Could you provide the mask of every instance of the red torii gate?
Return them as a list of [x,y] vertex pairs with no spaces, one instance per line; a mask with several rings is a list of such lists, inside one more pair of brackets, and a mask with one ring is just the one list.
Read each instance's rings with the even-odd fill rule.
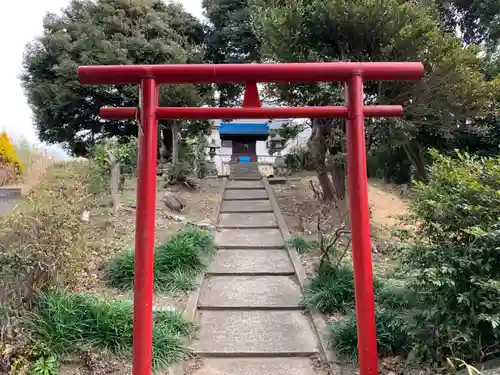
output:
[[[150,375],[152,358],[153,257],[155,220],[157,139],[157,119],[271,118],[325,118],[338,117],[347,119],[347,154],[348,188],[353,256],[360,375],[378,375],[378,363],[375,322],[366,162],[364,117],[398,117],[402,115],[402,106],[363,106],[363,80],[419,80],[424,74],[423,64],[419,62],[334,62],[325,63],[245,64],[120,65],[92,66],[82,66],[78,68],[78,77],[81,84],[140,84],[139,108],[101,108],[100,116],[107,119],[130,119],[139,118],[141,126],[137,167],[137,204],[135,246],[134,287],[133,356],[132,375]],[[343,81],[347,83],[347,106],[279,107],[261,107],[256,82],[307,83],[320,82]],[[187,84],[213,83],[243,83],[247,84],[243,108],[158,107],[158,84]]]

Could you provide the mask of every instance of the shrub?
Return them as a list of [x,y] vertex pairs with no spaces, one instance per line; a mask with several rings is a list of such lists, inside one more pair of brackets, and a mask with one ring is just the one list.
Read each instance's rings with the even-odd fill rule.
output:
[[5,172],[0,177],[0,184],[5,182],[11,177],[9,171],[13,171],[14,173],[19,174],[23,173],[24,167],[19,158],[14,147],[6,133],[7,132],[0,132],[0,172],[3,171]]
[[309,170],[313,170],[314,166],[309,148],[305,145],[303,146],[299,146],[294,148],[287,154],[285,158],[285,162],[289,169],[293,171]]
[[422,358],[439,361],[450,355],[469,361],[484,359],[484,354],[500,342],[500,316],[498,309],[500,302],[500,193],[500,157],[484,158],[458,153],[456,158],[446,157],[433,152],[434,163],[428,170],[429,184],[416,183],[417,196],[412,203],[410,220],[416,228],[415,233],[405,233],[412,240],[397,252],[403,270],[409,278],[408,288],[418,293],[420,302],[414,318],[408,325],[416,351]]
[[[409,350],[409,339],[405,324],[407,316],[391,310],[378,308],[376,311],[376,326],[378,354],[383,357],[403,353]],[[342,320],[329,325],[329,345],[336,350],[338,354],[349,357],[353,361],[357,361],[357,336],[356,317],[355,313],[351,313],[350,315]]]
[[105,139],[95,145],[90,152],[90,159],[92,164],[96,167],[94,177],[95,182],[98,188],[102,191],[108,187],[103,188],[104,184],[111,184],[111,193],[114,199],[113,204],[116,209],[118,200],[118,190],[122,190],[126,176],[135,174],[137,166],[137,138],[131,137],[122,139],[114,138]]
[[134,174],[137,166],[137,139],[133,137],[122,139],[118,139],[115,137],[110,139],[106,139],[99,143],[91,150],[90,157],[95,164],[102,170],[104,174],[108,175],[110,172],[109,160],[107,152],[110,151],[116,157],[117,161],[120,165],[122,174]]
[[407,156],[403,147],[391,145],[392,146],[382,146],[371,152],[367,155],[367,169],[368,177],[375,177],[382,178],[388,183],[404,184],[410,182],[412,174],[412,165]]
[[[353,271],[351,266],[341,265],[337,267],[324,266],[319,269],[315,277],[312,278],[306,286],[303,301],[304,306],[307,308],[317,310],[322,313],[347,312],[354,308],[355,302],[354,282]],[[374,289],[377,291],[381,286],[381,282],[374,278]]]
[[305,238],[301,236],[293,236],[287,241],[287,245],[296,250],[299,254],[303,254],[308,252],[312,250],[317,244],[313,241],[310,241]]
[[[133,308],[132,301],[106,301],[84,294],[53,290],[41,295],[37,301],[36,312],[32,313],[26,321],[26,325],[34,335],[36,339],[44,343],[56,357],[62,356],[77,352],[82,349],[92,348],[102,350],[106,350],[119,355],[130,355],[132,346]],[[191,338],[195,333],[197,328],[194,324],[183,319],[179,313],[168,311],[155,311],[153,318],[153,368],[163,368],[182,358],[188,352],[182,339]]]
[[[190,167],[188,171],[183,168],[172,171],[172,180],[181,181],[187,177],[190,171],[193,171],[197,178],[205,178],[207,171],[206,159],[208,143],[205,133],[201,133],[189,140],[183,139],[179,146],[179,160],[182,160],[184,165],[188,165]],[[175,175],[176,173],[181,175]]]
[[408,289],[406,285],[397,284],[391,280],[384,280],[383,284],[381,284],[379,288],[375,289],[375,300],[378,305],[390,309],[401,311],[416,307],[419,303],[418,295],[412,290]]
[[184,183],[192,173],[193,167],[187,162],[180,162],[179,164],[173,165],[167,170],[166,175],[166,179],[167,183],[173,185],[179,183]]
[[[154,272],[154,290],[157,292],[174,292],[190,290],[195,287],[196,276],[206,267],[206,258],[213,253],[215,249],[212,236],[210,232],[198,229],[188,229],[174,235],[170,241],[165,244],[155,248]],[[117,256],[109,261],[105,266],[105,274],[109,285],[120,289],[129,290],[133,288],[134,265],[134,253],[132,249],[121,253]]]
[[88,224],[80,219],[83,211],[91,208],[97,203],[97,197],[91,194],[88,189],[92,173],[90,166],[77,163],[62,163],[51,167],[42,183],[9,215],[0,216],[0,302],[17,310],[22,307],[29,307],[32,299],[37,292],[52,284],[65,285],[73,285],[80,275],[91,252],[89,246],[93,234],[89,232]]

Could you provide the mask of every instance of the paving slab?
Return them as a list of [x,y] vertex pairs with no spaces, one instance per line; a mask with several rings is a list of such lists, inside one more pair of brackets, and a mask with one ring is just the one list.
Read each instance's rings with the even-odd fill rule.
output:
[[223,195],[223,199],[228,200],[255,200],[270,199],[266,191],[267,190],[257,189],[235,189],[237,190],[226,189]]
[[287,274],[294,274],[294,269],[286,250],[282,249],[254,250],[229,250],[220,249],[216,253],[209,270],[209,274]]
[[279,229],[221,229],[216,231],[215,236],[215,244],[220,247],[235,248],[268,248],[285,247],[285,242]]
[[322,375],[315,371],[310,359],[306,358],[239,358],[235,359],[231,358],[205,358],[203,361],[203,367],[195,371],[193,375]]
[[203,282],[197,307],[204,308],[282,308],[280,309],[288,308],[292,309],[300,307],[301,293],[301,288],[294,276],[215,276],[207,277]]
[[225,213],[230,212],[234,213],[253,212],[273,212],[271,204],[269,200],[251,201],[253,200],[243,200],[241,201],[223,201],[221,207],[221,213]]
[[228,181],[226,185],[226,189],[265,189],[264,185],[262,181],[249,181],[235,180],[231,181],[232,180]]
[[250,228],[255,227],[259,228],[266,227],[278,227],[277,221],[275,217],[274,213],[248,213],[244,214],[238,213],[221,213],[219,216],[218,226],[223,227]]
[[194,343],[195,353],[206,356],[268,356],[309,356],[318,353],[318,342],[310,323],[308,316],[301,311],[236,311],[201,311],[199,321],[201,328],[199,334],[199,340]]

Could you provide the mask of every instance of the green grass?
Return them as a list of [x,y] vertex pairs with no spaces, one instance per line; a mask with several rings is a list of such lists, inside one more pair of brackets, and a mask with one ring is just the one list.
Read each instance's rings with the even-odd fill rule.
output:
[[[327,314],[339,312],[344,313],[354,309],[355,305],[354,279],[352,267],[345,265],[340,265],[338,268],[324,267],[317,272],[316,276],[309,280],[306,286],[303,301],[303,305],[307,308]],[[408,309],[418,305],[418,299],[415,293],[405,287],[404,283],[397,280],[381,280],[374,277],[373,284],[376,304],[381,307],[399,310]]]
[[303,254],[308,252],[312,250],[315,246],[315,243],[312,241],[310,241],[305,238],[301,236],[294,236],[287,241],[287,245],[296,250],[299,254]]
[[385,308],[397,310],[403,310],[412,308],[418,306],[418,297],[416,293],[406,288],[405,285],[394,280],[384,280],[383,284],[379,288],[375,290],[375,300],[377,304]]
[[[101,300],[82,293],[74,293],[63,291],[52,291],[41,295],[37,301],[36,312],[31,314],[26,322],[31,331],[35,334],[36,339],[44,343],[51,351],[53,355],[62,356],[74,353],[83,348],[90,348],[109,351],[118,355],[130,356],[132,347],[133,306],[131,301],[115,301]],[[194,323],[184,320],[180,314],[172,311],[158,311],[154,313],[153,334],[153,365],[154,369],[164,368],[181,359],[187,354],[188,350],[185,345],[186,340],[193,337],[197,329]]]
[[[196,287],[196,277],[207,267],[207,259],[215,252],[215,247],[211,233],[204,230],[190,228],[174,235],[170,241],[155,248],[154,273],[154,292],[177,292],[191,290]],[[124,290],[131,290],[133,286],[134,266],[134,250],[127,250],[110,260],[104,267],[105,276],[109,286]]]
[[[303,304],[306,308],[314,310],[327,314],[337,312],[345,313],[354,308],[355,304],[354,281],[352,267],[345,265],[341,265],[337,268],[327,267],[323,267],[319,270],[314,278],[310,279],[306,286],[303,300]],[[381,285],[380,281],[374,278],[374,289],[378,290]]]
[[[342,265],[337,268],[325,267],[319,270],[314,278],[310,279],[306,286],[303,301],[306,308],[316,310],[326,314],[337,313],[348,313],[347,318],[329,325],[329,342],[339,355],[347,357],[353,361],[357,362],[357,334],[355,312],[355,299],[353,269],[346,265]],[[374,287],[376,306],[376,323],[378,351],[380,356],[386,356],[404,353],[408,350],[409,342],[409,336],[405,330],[409,325],[404,323],[410,316],[408,310],[418,305],[418,299],[415,293],[405,288],[404,283],[393,280],[382,280],[374,278]]]
[[[391,310],[376,308],[376,326],[378,354],[382,357],[403,353],[409,349],[409,338],[408,334],[405,330],[405,315]],[[338,354],[345,357],[350,358],[353,362],[357,362],[357,338],[356,317],[353,311],[349,316],[338,322],[329,325],[329,334],[328,338],[330,346],[335,349]]]

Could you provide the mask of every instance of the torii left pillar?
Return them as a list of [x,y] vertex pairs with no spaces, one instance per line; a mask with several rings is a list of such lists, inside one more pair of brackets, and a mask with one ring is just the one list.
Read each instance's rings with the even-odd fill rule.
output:
[[137,197],[136,202],[137,214],[135,240],[135,249],[146,253],[135,256],[134,279],[134,285],[139,286],[140,290],[134,289],[134,307],[133,330],[134,343],[133,348],[134,369],[145,369],[150,368],[152,360],[152,338],[151,334],[153,322],[152,310],[153,298],[153,274],[155,229],[156,197],[157,123],[156,110],[158,106],[158,87],[153,77],[143,77],[140,83],[139,104],[140,109],[139,142],[137,161],[137,167],[138,181],[142,181],[142,184],[137,183]]

